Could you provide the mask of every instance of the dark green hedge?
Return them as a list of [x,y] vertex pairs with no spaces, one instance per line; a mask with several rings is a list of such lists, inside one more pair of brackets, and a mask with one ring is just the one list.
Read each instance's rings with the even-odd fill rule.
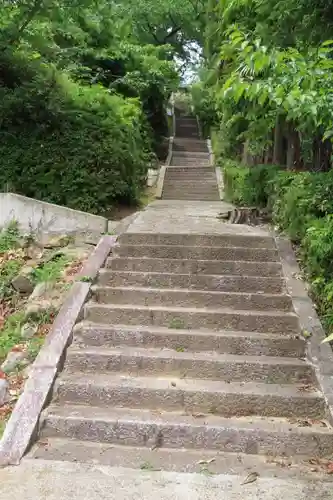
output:
[[272,212],[273,224],[289,236],[291,240],[300,246],[300,256],[309,281],[311,285],[311,290],[323,322],[330,334],[333,330],[333,172],[323,173],[304,172],[300,173],[285,171],[275,166],[267,165],[261,165],[250,167],[245,167],[232,161],[226,161],[223,169],[226,193],[228,200],[238,205],[267,206]]
[[[116,201],[136,202],[143,188],[150,157],[150,142],[148,138],[146,121],[139,101],[111,94],[100,85],[87,86],[74,82],[65,74],[37,62],[22,60],[14,56],[8,61],[0,60],[0,190],[9,190],[32,197],[95,213],[105,210]],[[5,71],[10,62],[10,79]]]

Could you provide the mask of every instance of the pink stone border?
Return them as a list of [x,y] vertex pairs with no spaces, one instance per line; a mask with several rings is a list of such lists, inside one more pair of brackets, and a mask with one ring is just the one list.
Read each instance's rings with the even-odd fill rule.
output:
[[333,354],[332,349],[328,343],[322,343],[326,336],[319,318],[312,302],[309,297],[303,280],[297,278],[300,274],[300,270],[291,243],[287,238],[275,235],[275,239],[280,258],[288,292],[291,295],[294,309],[298,316],[301,329],[312,334],[307,344],[307,357],[314,367],[319,386],[322,391],[328,407],[328,413],[327,417],[333,425]]
[[[101,267],[105,262],[116,241],[117,236],[103,236],[90,256],[79,274],[58,314],[42,348],[32,366],[29,378],[8,422],[3,436],[0,442],[0,466],[18,465],[37,432],[40,414],[50,400],[55,379],[59,370],[62,370],[66,349],[71,342],[73,327],[80,318],[86,301],[89,295],[91,285]],[[88,280],[84,282],[79,280],[84,277]]]

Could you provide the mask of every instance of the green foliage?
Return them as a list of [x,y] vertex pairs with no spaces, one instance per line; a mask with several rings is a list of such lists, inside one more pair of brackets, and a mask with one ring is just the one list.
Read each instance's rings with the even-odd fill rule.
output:
[[16,293],[11,284],[12,281],[19,272],[24,263],[23,256],[19,251],[15,253],[15,251],[19,246],[19,241],[20,235],[18,225],[16,221],[12,221],[0,232],[0,301],[8,301],[13,300],[16,295]]
[[19,243],[19,237],[20,235],[18,226],[17,221],[13,220],[0,232],[0,254],[12,249],[18,247]]
[[0,134],[0,153],[1,157],[0,186],[9,185],[10,189],[25,195],[92,212],[97,212],[110,205],[116,200],[137,201],[143,184],[148,166],[147,156],[149,144],[142,112],[138,101],[110,94],[101,86],[86,87],[75,83],[65,76],[52,71],[43,70],[39,67],[35,70],[33,83],[21,81],[14,91],[7,89],[2,90],[3,113]]
[[[96,212],[107,209],[116,201],[137,203],[144,185],[148,167],[155,159],[151,148],[157,148],[163,134],[167,133],[165,107],[170,94],[178,84],[178,77],[173,60],[174,49],[169,39],[159,45],[143,35],[149,28],[144,18],[138,19],[133,30],[133,20],[139,4],[129,0],[122,5],[104,0],[62,0],[58,2],[45,0],[32,0],[25,2],[6,2],[0,12],[0,98],[1,102],[0,123],[0,188],[13,190],[19,193],[75,208]],[[158,26],[162,21],[160,10],[155,17],[154,26]],[[194,15],[193,7],[191,13],[189,4],[183,18]],[[167,33],[171,20],[165,22]]]
[[[229,200],[237,204],[248,205],[256,205],[259,200],[266,201],[268,207],[273,211],[273,222],[293,240],[300,245],[300,256],[308,279],[311,285],[311,293],[318,306],[318,312],[329,335],[333,330],[333,196],[333,173],[295,173],[279,170],[278,167],[262,166],[245,167],[230,161],[225,163],[224,172],[226,188]],[[333,340],[333,335],[328,340]]]
[[272,184],[271,193],[274,200],[273,209],[274,221],[277,226],[286,231],[293,241],[299,242],[304,236],[312,220],[333,212],[333,173],[298,173],[282,172],[275,179]]
[[71,260],[65,256],[60,254],[51,260],[43,264],[39,267],[36,267],[33,271],[33,278],[36,283],[53,283],[59,280],[62,272]]
[[4,326],[1,331],[0,340],[0,361],[4,359],[9,351],[17,344],[21,341],[21,328],[24,322],[24,312],[18,312],[9,316],[6,321]]
[[267,206],[270,189],[270,182],[275,178],[279,167],[271,165],[257,165],[253,167],[248,167],[241,165],[234,161],[226,159],[223,163],[224,182],[226,197],[228,200],[238,205],[246,205],[263,207]]

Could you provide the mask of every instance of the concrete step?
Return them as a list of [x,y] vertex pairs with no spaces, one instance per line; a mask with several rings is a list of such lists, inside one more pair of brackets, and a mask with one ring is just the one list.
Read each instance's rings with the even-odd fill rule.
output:
[[207,415],[201,418],[177,413],[160,413],[144,410],[133,410],[117,408],[105,409],[98,407],[72,406],[68,405],[63,407],[55,406],[50,407],[44,420],[41,438],[65,438],[128,446],[140,446],[148,448],[205,449],[236,453],[286,456],[303,455],[324,457],[330,454],[333,448],[333,429],[317,425],[302,427],[283,419],[251,418],[228,419],[212,415]]
[[107,325],[82,321],[75,326],[74,346],[81,347],[102,347],[106,348],[123,346],[138,347],[147,347],[188,352],[214,351],[218,353],[253,356],[295,357],[304,358],[306,343],[303,338],[290,335],[281,336],[277,334],[233,331],[212,331],[171,329],[164,327],[159,327],[120,325]]
[[71,373],[63,375],[58,379],[55,400],[59,405],[67,404],[99,406],[110,408],[119,407],[137,409],[147,409],[165,411],[185,411],[191,414],[201,412],[227,417],[256,416],[287,418],[324,419],[326,414],[326,405],[321,393],[307,385],[283,385],[256,383],[252,382],[228,383],[221,381],[190,379],[180,379],[172,377],[133,377],[121,374],[91,374]]
[[[239,480],[235,474],[239,474],[245,478],[252,471],[260,471],[260,479],[275,477],[298,479],[328,481],[329,477],[320,467],[316,468],[311,463],[308,456],[297,455],[291,458],[275,455],[260,455],[236,453],[205,449],[200,450],[194,449],[189,449],[134,447],[98,442],[76,440],[72,438],[54,438],[48,437],[37,443],[28,456],[31,461],[41,459],[58,463],[62,461],[92,464],[99,466],[121,467],[140,470],[184,472],[188,478],[188,473],[195,473],[211,475],[217,475],[230,474]],[[227,500],[224,492],[223,499]],[[269,489],[271,493],[272,484]]]
[[163,189],[171,188],[179,191],[184,189],[189,192],[200,192],[213,191],[218,188],[217,184],[216,179],[206,178],[205,176],[200,179],[187,178],[189,179],[180,179],[170,178],[167,176],[164,181]]
[[202,152],[198,151],[199,152],[187,151],[174,151],[172,157],[175,158],[197,160],[209,160],[210,156],[208,150],[206,152]]
[[170,245],[194,247],[232,247],[257,248],[263,248],[276,249],[274,238],[269,235],[253,234],[228,234],[218,235],[178,234],[166,233],[162,234],[150,233],[124,233],[119,236],[117,241],[119,244],[140,245]]
[[107,304],[127,304],[149,306],[176,307],[180,306],[188,308],[210,308],[217,309],[221,307],[239,310],[263,311],[270,310],[286,311],[289,312],[293,311],[292,299],[289,295],[283,294],[269,294],[230,292],[212,291],[206,291],[183,289],[155,289],[140,287],[117,287],[99,286],[95,285],[92,288],[94,298],[98,303]]
[[172,147],[173,151],[192,152],[200,152],[207,153],[208,151],[207,145],[206,141],[202,141],[197,139],[192,139],[177,137],[175,137],[173,143]]
[[183,200],[188,201],[188,200],[195,201],[219,201],[219,197],[218,193],[207,193],[203,194],[197,193],[191,193],[187,194],[183,192],[181,193],[177,192],[173,192],[172,188],[171,190],[166,190],[163,194],[162,199],[167,200],[179,200],[179,201]]
[[249,276],[225,276],[203,275],[181,274],[153,273],[121,271],[111,271],[107,269],[101,269],[98,279],[98,285],[104,285],[121,287],[126,286],[133,287],[138,286],[154,288],[185,288],[193,290],[203,290],[233,292],[258,293],[271,293],[278,294],[285,291],[285,284],[283,279],[279,278],[265,278]]
[[194,184],[197,184],[199,187],[203,183],[214,186],[217,185],[216,177],[215,172],[208,171],[199,175],[192,175],[192,171],[195,171],[195,169],[188,169],[191,171],[187,173],[180,173],[176,172],[175,174],[171,169],[170,172],[167,171],[164,181],[164,183],[168,182],[177,182],[181,183],[190,187]]
[[200,136],[197,130],[193,129],[179,129],[179,127],[176,131],[176,137],[181,138],[187,138],[200,139]]
[[289,335],[299,334],[299,326],[297,314],[292,313],[273,311],[240,311],[223,308],[216,309],[150,306],[140,306],[121,304],[100,304],[93,302],[88,302],[85,307],[85,319],[97,323],[138,325],[151,326],[164,326],[175,329],[194,329],[251,331]]
[[216,179],[216,173],[215,169],[212,169],[209,165],[205,166],[201,166],[197,163],[195,168],[190,167],[186,166],[183,166],[179,163],[180,166],[174,166],[168,167],[165,174],[167,177],[186,180],[189,178],[197,180],[203,178],[201,177]]
[[162,273],[204,275],[210,275],[223,276],[228,275],[241,276],[281,277],[282,272],[281,262],[262,262],[203,260],[185,259],[177,258],[173,259],[155,258],[112,257],[107,260],[106,264],[107,268],[118,271],[151,272]]
[[162,199],[166,200],[185,201],[220,201],[220,198],[218,193],[214,194],[194,194],[188,193],[190,194],[182,193],[172,193],[171,191],[168,193],[163,193],[162,198]]
[[215,172],[207,171],[209,172],[196,174],[196,169],[190,169],[189,168],[190,172],[177,172],[173,173],[171,169],[166,172],[165,181],[168,180],[188,182],[194,182],[192,181],[198,182],[201,180],[205,179],[206,182],[211,181],[216,183],[216,176]]
[[243,380],[257,382],[279,384],[290,384],[294,383],[315,384],[315,377],[313,368],[303,360],[290,358],[281,358],[261,356],[241,356],[225,354],[219,354],[212,351],[198,352],[186,352],[169,349],[129,347],[108,348],[102,347],[88,347],[82,348],[75,346],[68,349],[66,363],[66,372],[76,372],[81,371],[85,373],[114,372],[119,372],[137,376],[150,376],[166,374],[170,376],[200,379],[221,380],[225,382],[242,382]]
[[193,183],[189,185],[185,183],[174,181],[170,182],[166,181],[165,185],[163,187],[163,195],[167,192],[173,193],[177,193],[183,195],[184,193],[189,194],[201,195],[202,194],[206,195],[207,194],[214,194],[218,193],[218,188],[216,183],[213,185],[206,184],[205,180],[202,180],[201,183]]
[[256,261],[265,262],[279,261],[279,256],[276,249],[259,248],[225,247],[199,247],[168,245],[118,245],[114,246],[114,255],[120,257],[141,257],[152,258],[175,259],[212,260],[237,261]]
[[167,167],[166,172],[168,174],[182,174],[187,175],[200,176],[208,172],[215,175],[216,171],[214,167],[208,166],[203,165],[203,166],[198,165],[194,165],[194,167],[193,168],[188,166],[182,166],[181,164],[176,166],[172,166],[172,165]]
[[170,165],[175,166],[179,166],[177,165],[184,166],[205,166],[205,165],[209,166],[210,162],[209,158],[205,159],[200,159],[200,160],[195,158],[193,159],[181,157],[176,157],[173,155],[170,162]]

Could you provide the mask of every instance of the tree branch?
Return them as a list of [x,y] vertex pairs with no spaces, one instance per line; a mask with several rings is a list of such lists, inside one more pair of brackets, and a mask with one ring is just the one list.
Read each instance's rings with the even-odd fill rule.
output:
[[18,31],[18,38],[19,38],[30,23],[38,12],[42,6],[43,2],[43,0],[35,0],[35,2],[29,13],[26,19],[21,26]]

